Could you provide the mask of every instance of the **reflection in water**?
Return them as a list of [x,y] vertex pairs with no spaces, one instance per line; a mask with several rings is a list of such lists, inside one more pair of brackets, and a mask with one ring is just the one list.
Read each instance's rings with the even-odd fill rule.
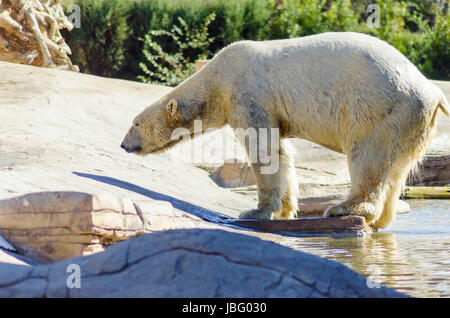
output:
[[450,201],[440,200],[416,200],[410,202],[412,213],[397,215],[397,219],[387,229],[364,238],[346,238],[342,239],[318,237],[312,238],[299,238],[285,237],[279,242],[292,248],[340,262],[370,279],[374,283],[378,282],[415,297],[450,297]]

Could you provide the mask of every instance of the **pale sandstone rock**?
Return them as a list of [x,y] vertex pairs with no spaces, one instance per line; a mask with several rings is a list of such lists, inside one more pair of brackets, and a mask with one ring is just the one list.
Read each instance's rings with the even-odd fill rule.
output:
[[[134,202],[149,199],[177,202],[184,213],[193,209],[182,207],[185,203],[237,217],[241,211],[254,208],[254,201],[217,186],[211,179],[207,171],[194,167],[192,163],[177,162],[171,155],[178,149],[162,154],[143,157],[129,155],[120,148],[120,144],[134,116],[149,104],[169,92],[172,88],[114,79],[104,78],[72,72],[0,62],[1,85],[0,96],[0,200],[39,191],[74,191],[90,193],[106,192],[120,198],[128,198]],[[204,135],[210,142],[206,150],[221,148],[212,136],[221,136],[225,129]]]
[[252,170],[248,163],[231,160],[232,161],[227,161],[221,166],[215,169],[210,173],[213,179],[218,185],[222,187],[229,188],[242,187],[256,184],[256,180]]
[[118,199],[107,193],[97,194],[92,194],[80,192],[38,192],[0,201],[0,234],[22,253],[40,259],[52,261],[77,256],[90,254],[104,250],[105,247],[118,241],[150,232],[178,228],[202,227],[200,219],[175,211],[170,203],[152,200],[147,200],[134,203],[127,199]]

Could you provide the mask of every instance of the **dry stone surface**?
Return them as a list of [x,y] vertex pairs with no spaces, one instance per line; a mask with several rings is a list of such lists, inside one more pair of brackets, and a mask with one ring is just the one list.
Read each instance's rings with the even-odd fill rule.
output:
[[193,216],[174,210],[171,204],[167,202],[154,200],[146,200],[134,202],[128,199],[119,199],[107,193],[94,195],[88,193],[67,191],[65,192],[38,192],[0,201],[0,234],[21,253],[28,256],[47,261],[53,261],[102,251],[108,246],[118,241],[155,231],[180,228],[202,228],[205,223]]
[[250,166],[248,163],[236,161],[227,161],[221,166],[215,169],[210,173],[213,179],[219,186],[227,188],[246,187],[244,186],[256,185],[256,179]]

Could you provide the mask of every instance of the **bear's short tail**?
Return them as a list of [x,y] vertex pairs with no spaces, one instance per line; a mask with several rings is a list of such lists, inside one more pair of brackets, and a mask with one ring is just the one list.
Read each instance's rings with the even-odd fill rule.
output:
[[438,105],[438,106],[443,112],[446,116],[450,117],[450,105],[445,95],[442,95],[442,96]]

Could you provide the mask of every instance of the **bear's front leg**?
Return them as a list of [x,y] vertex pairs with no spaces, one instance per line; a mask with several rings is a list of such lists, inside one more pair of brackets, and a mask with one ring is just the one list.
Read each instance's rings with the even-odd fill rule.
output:
[[243,219],[252,219],[269,220],[273,220],[282,219],[281,214],[282,204],[280,195],[278,191],[267,189],[263,189],[258,186],[258,208],[242,212],[239,217]]
[[229,112],[240,115],[227,118],[230,125],[233,129],[238,140],[245,148],[256,179],[258,194],[258,204],[257,209],[246,211],[240,214],[240,218],[263,219],[267,220],[288,219],[296,217],[298,206],[297,200],[298,192],[294,162],[292,158],[293,149],[287,139],[281,139],[278,118],[269,113],[260,105],[255,102],[252,96],[248,95],[238,96],[235,104],[230,106]]
[[272,220],[281,219],[281,209],[282,207],[281,198],[278,192],[273,190],[263,189],[258,185],[258,208],[242,212],[239,217],[242,219],[249,219]]
[[239,218],[250,219],[262,219],[267,220],[288,219],[292,219],[297,216],[298,204],[298,187],[295,170],[294,161],[292,157],[293,149],[288,140],[280,140],[274,155],[270,158],[278,163],[271,162],[270,170],[267,165],[263,165],[259,162],[251,163],[252,168],[256,178],[258,191],[258,208],[241,213]]

